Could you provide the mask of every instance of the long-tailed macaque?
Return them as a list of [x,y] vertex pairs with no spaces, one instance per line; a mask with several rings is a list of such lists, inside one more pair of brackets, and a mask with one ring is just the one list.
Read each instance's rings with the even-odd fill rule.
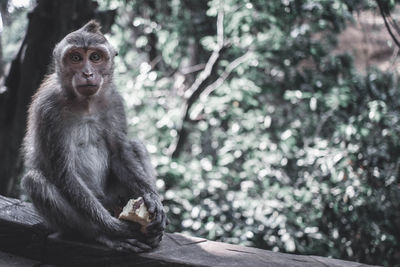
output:
[[[22,186],[29,196],[38,211],[52,228],[64,234],[77,234],[102,243],[114,249],[138,252],[148,250],[158,245],[165,229],[167,219],[155,185],[155,172],[150,162],[149,156],[143,144],[136,140],[128,140],[126,117],[121,96],[117,91],[113,81],[113,60],[116,53],[102,33],[97,22],[91,21],[80,29],[69,34],[57,44],[53,52],[54,62],[54,72],[45,79],[35,95],[29,109],[28,126],[24,141],[25,165],[26,173],[22,181]],[[115,217],[116,211],[126,204],[127,200],[142,196],[153,221],[147,228],[147,234],[143,234],[139,231],[140,225],[130,222],[121,221]]]

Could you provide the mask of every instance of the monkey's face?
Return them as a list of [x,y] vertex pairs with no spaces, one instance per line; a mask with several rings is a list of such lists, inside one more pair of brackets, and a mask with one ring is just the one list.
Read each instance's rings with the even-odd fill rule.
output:
[[89,97],[96,94],[102,86],[104,82],[104,78],[109,71],[110,65],[110,59],[107,52],[100,47],[93,48],[72,48],[66,51],[63,60],[64,70],[71,82],[71,86],[77,94],[85,97]]

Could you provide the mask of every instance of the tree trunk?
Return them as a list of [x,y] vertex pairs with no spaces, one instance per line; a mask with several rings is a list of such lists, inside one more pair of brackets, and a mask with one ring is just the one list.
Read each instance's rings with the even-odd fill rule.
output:
[[4,1],[0,1],[0,11],[1,17],[0,15],[1,20],[0,22],[2,25],[0,28],[0,94],[2,90],[1,86],[2,87],[4,75],[4,64],[5,66],[3,59],[2,39],[3,30],[2,28],[6,25],[8,25],[8,18],[9,16],[7,6],[8,8],[8,0],[2,0]]
[[29,22],[27,32],[20,49],[16,57],[13,61],[8,75],[6,81],[7,92],[0,94],[0,194],[12,196],[17,196],[19,193],[16,186],[17,178],[20,174],[22,169],[22,161],[20,151],[21,144],[25,131],[27,115],[27,108],[31,100],[32,96],[40,84],[49,67],[48,66],[51,60],[52,51],[56,43],[62,39],[68,33],[79,28],[91,19],[96,18],[104,25],[104,29],[109,29],[114,20],[115,10],[111,11],[97,12],[97,2],[90,0],[38,0],[37,5],[32,12],[28,14]]

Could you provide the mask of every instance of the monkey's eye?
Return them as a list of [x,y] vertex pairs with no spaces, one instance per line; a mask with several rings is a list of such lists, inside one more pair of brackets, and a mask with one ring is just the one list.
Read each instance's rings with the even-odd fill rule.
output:
[[94,62],[97,62],[101,60],[101,55],[99,53],[95,52],[94,52],[91,54],[90,55],[89,59]]
[[70,55],[70,60],[75,63],[80,62],[82,59],[81,55],[76,53]]

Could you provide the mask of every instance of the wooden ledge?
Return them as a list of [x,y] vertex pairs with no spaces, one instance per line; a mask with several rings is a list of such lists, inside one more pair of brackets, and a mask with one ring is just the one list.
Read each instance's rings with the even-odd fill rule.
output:
[[69,240],[61,239],[57,234],[50,231],[44,226],[42,218],[35,211],[32,204],[13,199],[0,196],[0,265],[5,263],[9,266],[45,266],[45,264],[55,264],[59,266],[184,266],[223,266],[236,267],[249,266],[253,267],[262,266],[344,266],[348,267],[369,266],[364,264],[321,257],[296,255],[273,252],[259,249],[211,241],[202,238],[192,237],[181,234],[166,234],[159,247],[150,252],[140,254],[116,252],[98,244],[92,243],[84,243],[77,240]]

